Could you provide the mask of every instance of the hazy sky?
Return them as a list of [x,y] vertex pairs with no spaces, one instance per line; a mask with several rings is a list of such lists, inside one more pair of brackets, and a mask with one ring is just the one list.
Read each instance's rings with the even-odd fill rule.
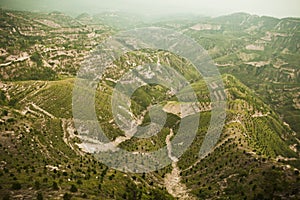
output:
[[274,16],[277,17],[285,17],[289,16],[294,17],[300,17],[300,0],[0,0],[0,6],[3,8],[10,8],[22,10],[47,11],[53,11],[53,10],[76,13],[89,12],[96,13],[105,11],[118,10],[122,11],[142,13],[150,15],[172,14],[181,13],[189,13],[215,16],[237,12],[247,12],[253,14]]

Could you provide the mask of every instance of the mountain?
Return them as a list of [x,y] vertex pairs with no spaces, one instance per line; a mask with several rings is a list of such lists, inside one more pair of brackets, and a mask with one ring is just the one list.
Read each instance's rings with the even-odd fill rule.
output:
[[300,129],[298,121],[300,120],[299,116],[300,112],[298,104],[299,100],[299,76],[300,72],[298,59],[300,55],[299,46],[300,19],[296,18],[288,18],[278,19],[264,16],[260,17],[242,13],[237,13],[227,16],[196,21],[186,26],[184,26],[179,29],[193,38],[206,49],[207,49],[222,73],[228,73],[235,76],[262,97],[267,104],[271,105],[273,109],[279,113],[283,120],[291,126],[293,130],[299,134]]
[[[74,19],[60,12],[40,13],[0,10],[1,23],[0,48],[0,196],[4,199],[178,199],[298,199],[300,194],[299,187],[299,138],[299,80],[299,68],[298,64],[299,52],[299,19],[288,18],[282,19],[254,16],[244,13],[240,13],[214,18],[203,17],[180,20],[168,20],[161,22],[142,22],[129,15],[121,20],[119,16],[125,13],[105,13],[94,16],[85,13]],[[121,29],[130,22],[130,27],[155,26],[170,28],[180,31],[194,39],[208,51],[222,74],[227,99],[225,124],[218,142],[205,156],[199,156],[199,152],[210,123],[212,113],[210,95],[204,79],[197,72],[189,61],[170,52],[146,49],[127,53],[118,59],[104,72],[95,94],[96,98],[95,107],[97,118],[108,139],[129,152],[152,152],[166,146],[171,163],[162,169],[147,173],[122,172],[108,167],[95,158],[92,149],[96,141],[87,141],[77,130],[73,117],[72,102],[75,77],[80,64],[99,43]],[[117,79],[144,63],[151,63],[169,66],[188,80],[196,95],[198,103],[192,105],[188,98],[183,102],[179,101],[170,88],[157,84],[144,85],[133,92],[129,110],[125,107],[118,113],[119,118],[115,120],[111,106],[111,97],[117,84]],[[153,112],[164,112],[166,122],[157,134],[149,138],[133,137],[127,138],[125,132],[118,127],[118,119],[133,117],[139,121],[141,127],[146,127],[153,120],[150,108],[157,106]],[[178,160],[171,157],[176,153],[169,142],[178,134],[180,121],[186,121],[200,113],[199,127],[191,144]],[[189,87],[183,84],[178,92],[183,96],[189,97]],[[179,109],[182,104],[189,111],[186,115]],[[134,73],[149,75],[146,71],[141,70]]]

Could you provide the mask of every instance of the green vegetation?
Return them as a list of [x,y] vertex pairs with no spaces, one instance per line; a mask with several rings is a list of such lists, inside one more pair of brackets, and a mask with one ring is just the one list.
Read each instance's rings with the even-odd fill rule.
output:
[[[253,16],[242,13],[215,18],[193,18],[189,20],[178,20],[153,23],[157,26],[176,29],[193,38],[209,52],[221,71],[227,95],[226,120],[221,136],[216,146],[205,157],[199,157],[198,153],[209,126],[211,117],[210,98],[206,83],[193,67],[190,62],[170,52],[147,49],[127,53],[117,60],[105,71],[96,91],[95,109],[101,127],[108,138],[113,140],[126,134],[116,125],[111,108],[111,98],[116,81],[126,73],[145,63],[159,63],[173,68],[189,81],[197,96],[200,115],[199,127],[194,140],[177,162],[157,171],[145,174],[122,173],[108,167],[96,160],[94,156],[79,148],[80,136],[74,126],[72,111],[72,93],[76,72],[85,56],[101,41],[131,21],[133,27],[146,25],[126,16],[121,21],[117,21],[107,14],[92,16],[85,14],[79,16],[75,19],[59,12],[46,14],[4,10],[0,9],[0,18],[3,25],[0,40],[0,163],[0,198],[7,199],[23,198],[29,199],[177,199],[170,194],[168,178],[178,168],[178,181],[184,185],[189,196],[201,199],[297,199],[299,195],[299,173],[300,105],[299,94],[300,90],[299,55],[299,19],[281,19]],[[131,97],[130,111],[125,109],[118,114],[126,117],[130,115],[137,119],[141,119],[141,126],[148,126],[151,120],[149,109],[156,104],[165,108],[166,122],[161,130],[155,135],[149,138],[132,138],[120,143],[118,147],[131,152],[150,152],[155,151],[167,145],[167,137],[172,131],[177,134],[181,120],[181,111],[175,112],[180,103],[176,96],[165,86],[156,84],[139,87]],[[182,87],[178,93],[185,97],[183,105],[191,103],[188,97],[188,87]]]

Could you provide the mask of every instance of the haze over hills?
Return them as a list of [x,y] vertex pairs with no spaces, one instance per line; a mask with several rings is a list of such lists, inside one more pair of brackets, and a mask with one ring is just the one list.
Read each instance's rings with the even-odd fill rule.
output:
[[1,8],[28,11],[49,12],[58,11],[75,15],[85,12],[95,14],[102,12],[110,12],[115,11],[122,12],[126,12],[132,15],[139,14],[150,16],[167,16],[177,14],[190,14],[212,16],[220,16],[238,12],[245,12],[258,15],[263,15],[272,16],[280,18],[289,17],[300,17],[300,5],[298,0],[274,0],[270,3],[269,1],[251,0],[228,0],[225,2],[221,2],[218,0],[165,0],[164,1],[158,0],[147,1],[143,0],[116,0],[112,1],[102,0],[87,0],[83,1],[79,0],[28,0],[25,2],[21,0],[2,0],[0,3]]
[[[75,17],[59,12],[48,13],[15,11],[1,9],[0,60],[0,106],[0,196],[4,198],[21,199],[63,199],[209,199],[225,198],[238,199],[299,199],[299,190],[300,110],[300,73],[299,62],[300,18],[277,18],[238,13],[214,18],[206,17],[164,18],[164,20],[148,20],[121,12],[109,12],[97,14],[81,14]],[[150,62],[170,66],[183,75],[191,84],[199,101],[190,116],[184,116],[178,109],[179,102],[169,88],[154,84],[141,87],[132,95],[130,109],[119,114],[123,117],[130,115],[141,120],[142,127],[150,123],[149,106],[160,105],[167,117],[166,123],[158,134],[150,138],[130,138],[120,142],[117,146],[130,152],[152,152],[164,146],[170,146],[170,138],[178,133],[180,121],[201,112],[200,125],[192,144],[180,158],[164,168],[150,173],[125,173],[110,168],[95,159],[92,152],[82,146],[85,142],[74,126],[72,107],[72,92],[76,74],[82,62],[100,43],[121,30],[153,26],[175,30],[192,38],[207,50],[221,73],[227,98],[226,107],[226,120],[220,139],[213,149],[204,157],[199,157],[198,153],[209,125],[211,114],[211,102],[208,90],[203,79],[188,61],[170,52],[147,49],[128,53],[115,61],[113,66],[106,70],[96,92],[97,99],[95,108],[101,125],[109,139],[116,142],[117,138],[126,136],[124,132],[118,128],[110,107],[113,90],[119,77],[137,66]],[[188,88],[182,87],[180,92],[184,93]],[[173,149],[168,148],[171,156]]]

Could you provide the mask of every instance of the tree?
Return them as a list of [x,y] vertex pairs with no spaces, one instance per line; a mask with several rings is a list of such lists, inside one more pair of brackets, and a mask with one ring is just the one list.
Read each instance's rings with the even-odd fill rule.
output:
[[70,190],[70,192],[74,192],[73,193],[78,191],[77,187],[73,184],[72,183]]
[[71,200],[72,195],[68,193],[65,193],[63,197],[64,200]]
[[59,188],[57,182],[54,181],[52,185],[52,189],[55,190],[59,190]]
[[37,195],[37,200],[43,200],[43,196],[42,193],[39,192]]
[[0,91],[0,104],[4,104],[5,100],[6,102],[6,97],[5,93],[1,90]]
[[84,193],[82,196],[82,198],[88,199],[86,198],[88,197],[87,194]]
[[20,190],[21,188],[21,184],[18,182],[16,182],[12,184],[12,189],[15,190]]
[[35,181],[34,186],[35,184],[35,189],[38,189],[36,190],[40,189],[40,182],[39,181]]
[[37,52],[34,52],[31,56],[30,60],[31,59],[34,63],[35,61],[39,67],[40,66],[43,64],[41,55]]
[[8,111],[7,110],[3,110],[2,113],[3,116],[7,116],[8,115]]

